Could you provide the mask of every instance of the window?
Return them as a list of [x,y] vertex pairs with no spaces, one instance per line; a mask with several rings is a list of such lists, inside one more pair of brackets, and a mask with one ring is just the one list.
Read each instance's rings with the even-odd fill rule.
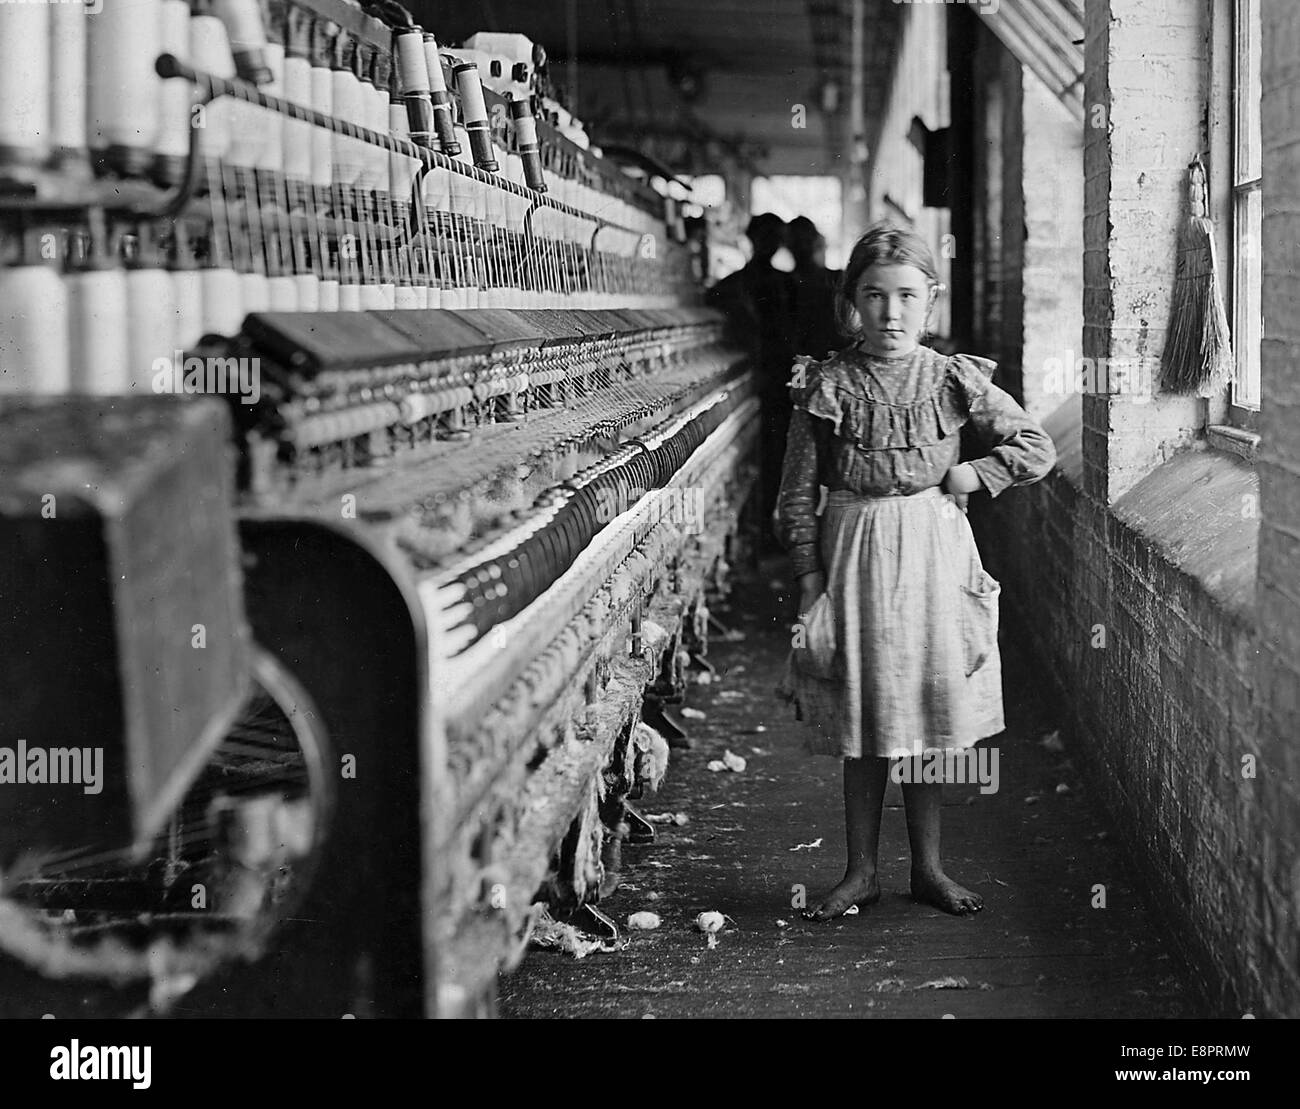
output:
[[798,216],[806,216],[814,222],[827,243],[826,265],[833,269],[841,268],[846,260],[847,249],[842,240],[842,203],[840,178],[832,176],[791,176],[754,178],[751,188],[751,214],[771,212],[788,221]]
[[1231,177],[1233,244],[1233,271],[1231,316],[1236,367],[1230,399],[1238,419],[1260,408],[1260,353],[1262,334],[1262,231],[1261,80],[1260,76],[1261,38],[1260,0],[1235,0],[1233,32],[1232,128],[1233,132]]

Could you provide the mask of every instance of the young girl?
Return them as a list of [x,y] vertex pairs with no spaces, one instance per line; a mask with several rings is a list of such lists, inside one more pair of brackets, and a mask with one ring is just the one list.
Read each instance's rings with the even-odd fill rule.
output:
[[[918,344],[940,288],[932,256],[924,241],[908,230],[877,224],[855,243],[836,303],[853,344],[822,362],[797,363],[791,388],[794,404],[777,511],[778,529],[800,585],[800,619],[808,647],[794,651],[789,693],[811,728],[812,752],[843,757],[848,862],[844,878],[807,917],[824,921],[878,901],[877,856],[880,819],[890,760],[965,749],[1004,729],[997,633],[997,583],[984,571],[964,509],[968,495],[983,490],[992,496],[1046,477],[1055,463],[1055,447],[1040,425],[991,380],[994,363],[968,355],[945,356]],[[922,784],[916,774],[903,788],[911,856],[912,897],[955,914],[978,912],[983,899],[945,875],[939,859],[941,784]],[[960,427],[970,421],[989,453],[971,462],[958,464]],[[817,516],[820,485],[830,490],[824,514]]]

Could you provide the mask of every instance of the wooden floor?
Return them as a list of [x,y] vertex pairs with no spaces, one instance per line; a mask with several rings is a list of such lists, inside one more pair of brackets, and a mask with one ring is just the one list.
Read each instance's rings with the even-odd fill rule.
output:
[[[907,895],[908,853],[899,786],[890,785],[882,829],[880,904],[820,926],[803,920],[792,903],[801,884],[811,902],[842,875],[844,853],[839,761],[803,754],[784,705],[771,695],[788,645],[789,598],[775,596],[768,581],[782,572],[778,562],[736,588],[731,609],[716,614],[745,637],[741,642],[712,642],[709,658],[719,673],[713,684],[693,686],[687,703],[707,716],[686,721],[696,747],[675,754],[662,790],[638,804],[644,813],[686,813],[689,824],[659,828],[655,844],[624,847],[623,885],[599,907],[623,925],[630,913],[649,909],[663,918],[658,931],[632,933],[627,948],[580,959],[549,950],[532,950],[516,973],[501,981],[499,1011],[503,1017],[790,1017],[794,1016],[1171,1018],[1206,1016],[1177,957],[1167,951],[1098,812],[1094,809],[1067,755],[1040,742],[1052,729],[1051,708],[1038,702],[1034,675],[1003,634],[1003,661],[1008,731],[984,744],[999,747],[999,791],[985,796],[976,786],[946,786],[943,825],[945,867],[953,877],[983,894],[987,908],[975,918],[959,919],[913,903]],[[691,922],[707,909],[733,918],[713,950]],[[748,760],[744,773],[710,772],[705,767],[728,749]],[[1095,885],[1105,885],[1106,908],[1092,908]]]

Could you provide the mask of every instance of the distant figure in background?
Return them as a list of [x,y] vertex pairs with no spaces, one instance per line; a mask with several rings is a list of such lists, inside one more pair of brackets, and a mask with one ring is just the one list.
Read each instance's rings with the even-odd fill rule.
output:
[[775,269],[771,263],[773,257],[785,244],[785,222],[771,213],[754,216],[746,227],[746,234],[752,245],[752,256],[744,267],[715,284],[707,293],[707,303],[722,310],[732,323],[735,339],[755,357],[762,379],[761,388],[764,393],[784,391],[794,351],[793,336],[794,283],[792,275]]
[[835,310],[835,296],[842,275],[840,271],[826,269],[825,260],[825,240],[811,220],[800,215],[787,225],[786,243],[795,260],[794,281],[795,352],[821,361],[845,345],[837,324]]
[[[769,521],[775,508],[788,429],[793,406],[787,389],[794,353],[795,324],[794,317],[795,287],[793,276],[773,268],[770,260],[785,243],[786,222],[772,213],[753,216],[745,230],[753,249],[751,260],[741,269],[718,282],[708,291],[707,302],[728,315],[735,341],[748,350],[758,374],[762,412],[761,465],[757,500],[763,522]],[[775,542],[771,527],[763,526],[762,540]]]

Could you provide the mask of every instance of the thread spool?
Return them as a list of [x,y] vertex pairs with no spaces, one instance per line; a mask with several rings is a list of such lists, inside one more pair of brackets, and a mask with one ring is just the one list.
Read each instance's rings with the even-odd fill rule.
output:
[[[200,13],[192,16],[189,27],[189,52],[195,68],[228,79],[234,76],[235,70],[224,24],[213,15]],[[201,121],[200,137],[200,152],[205,159],[224,160],[229,154],[231,138],[231,101],[227,98],[221,98],[206,105],[201,116],[194,119],[196,124]]]
[[407,285],[398,285],[395,290],[394,307],[399,310],[423,309],[427,308],[427,297],[425,288],[421,286]]
[[70,390],[75,393],[89,395],[119,395],[128,392],[130,377],[130,361],[127,329],[128,301],[126,274],[113,258],[99,257],[85,261],[83,268],[67,276],[69,309],[70,363]]
[[[339,32],[331,60],[331,85],[334,117],[341,121],[357,123],[360,110],[361,96],[358,79],[349,67],[355,44],[345,32]],[[334,183],[351,186],[357,183],[361,175],[361,160],[357,153],[355,140],[341,133],[332,133],[332,170]]]
[[86,234],[75,239],[75,248],[64,280],[68,301],[69,387],[72,393],[91,395],[121,394],[127,392],[129,358],[127,329],[128,305],[126,281],[116,241],[110,249],[102,214],[92,210]]
[[[412,232],[411,202],[414,180],[418,165],[415,159],[395,151],[390,151],[388,157],[389,199],[388,204],[394,228],[405,242],[410,240]],[[409,290],[415,286],[413,248],[398,247],[397,285],[394,294],[396,307],[403,307],[403,285]],[[409,141],[408,120],[405,105],[399,98],[388,102],[388,131],[394,138]],[[408,303],[405,307],[414,307]]]
[[[82,6],[68,3],[50,5],[50,135],[51,151],[60,171],[84,176],[89,168],[87,144],[87,16]],[[9,103],[5,92],[0,91],[0,103]],[[0,31],[0,43],[9,41],[5,32]],[[0,70],[8,70],[8,61],[0,61]],[[0,75],[0,83],[7,79]]]
[[[310,83],[311,108],[326,116],[334,116],[333,74],[330,63],[331,44],[338,31],[337,25],[321,19],[313,25]],[[334,135],[326,128],[311,126],[312,186],[327,190],[333,184],[334,146]]]
[[424,36],[419,27],[398,32],[396,36],[398,84],[411,141],[430,149],[433,145],[433,110],[430,81],[424,49]]
[[[233,97],[219,97],[209,105],[209,113],[215,110],[226,117],[229,144],[224,158],[228,163],[242,171],[253,171],[260,162],[263,149],[268,139],[261,108]],[[221,0],[209,0],[214,14],[222,27],[217,46],[221,53],[222,77],[250,79],[240,73],[235,54],[235,44],[230,38],[232,24],[239,30],[238,20],[247,17],[236,14],[233,19],[222,17]],[[264,79],[264,61],[259,50],[258,75]],[[237,179],[242,181],[245,175],[241,173]],[[246,27],[240,33],[247,33]]]
[[367,311],[380,310],[392,310],[395,306],[395,286],[371,283],[367,283],[359,286],[360,291],[359,302],[361,310]]
[[452,101],[445,79],[439,46],[434,35],[425,32],[424,37],[424,48],[433,116],[434,133],[440,150],[450,156],[456,156],[460,151],[460,143],[455,133]]
[[[377,174],[378,167],[375,154],[381,155],[384,176],[387,176],[387,152],[362,140],[355,140],[355,146],[358,164],[357,188],[366,191],[376,191],[378,187]],[[357,98],[355,114],[352,122],[367,129],[372,128],[374,104],[374,89],[369,80],[364,77],[357,77]],[[384,119],[384,130],[388,120]]]
[[299,274],[294,277],[298,303],[297,311],[321,311],[320,294],[320,279],[314,274]]
[[228,265],[214,265],[200,270],[203,310],[203,333],[232,337],[240,331],[245,316],[241,275]]
[[[275,174],[283,174],[285,167],[285,126],[288,121],[286,117],[272,110],[258,107],[257,111],[263,122],[266,139],[258,165],[258,169]],[[285,47],[269,42],[263,50],[270,78],[263,89],[268,95],[284,98]]]
[[50,152],[51,102],[51,53],[52,31],[50,9],[46,4],[8,4],[0,4],[0,106],[0,164],[36,165],[45,161]]
[[[415,178],[420,165],[416,159],[396,151],[390,151],[389,156],[389,192],[400,211],[408,204],[413,192]],[[405,105],[391,102],[388,111],[388,128],[393,137],[403,140],[411,140],[408,130],[408,118]]]
[[19,264],[0,269],[0,393],[62,394],[68,391],[70,380],[69,317],[67,289],[59,271],[60,252],[59,233],[49,229],[32,229],[23,235]]
[[[163,186],[174,187],[181,182],[185,173],[189,150],[191,125],[192,85],[184,78],[172,78],[161,81],[158,138],[152,170],[154,179]],[[161,49],[184,61],[189,57],[190,37],[190,9],[187,0],[162,0],[160,12]]]
[[105,4],[88,22],[88,105],[91,147],[97,163],[116,173],[136,177],[143,176],[150,170],[159,133],[161,81],[153,67],[162,45],[161,0],[120,0]]
[[[310,58],[310,24],[303,10],[295,6],[288,10],[288,30],[282,76],[283,96],[286,101],[306,107],[312,106],[312,68]],[[304,121],[286,118],[282,121],[283,161],[285,174],[288,179],[305,182],[312,179],[312,125]]]
[[[471,175],[460,175],[466,188],[470,203],[467,214],[481,223],[488,219],[488,195],[490,186]],[[462,138],[462,152],[455,159],[465,165],[474,165],[468,141]],[[468,133],[458,125],[457,134],[463,137]]]
[[258,0],[213,0],[213,12],[225,25],[238,77],[255,85],[264,85],[273,80],[266,53],[267,39]]
[[525,185],[539,192],[547,192],[547,187],[542,166],[539,140],[535,121],[528,100],[512,100],[509,109],[514,126],[516,146],[523,170]]
[[[372,73],[368,128],[382,135],[388,132],[390,109],[389,87],[391,67],[389,57],[376,50],[371,59]],[[369,146],[375,169],[378,190],[385,195],[390,191],[390,168],[388,151],[383,147]]]
[[204,317],[202,273],[194,256],[186,226],[179,221],[175,227],[173,252],[170,264],[173,303],[175,312],[174,331],[176,346],[183,350],[193,349],[204,333]]
[[181,350],[190,350],[198,344],[204,333],[203,271],[196,267],[171,270],[172,290],[176,320],[176,343]]
[[462,119],[467,133],[474,164],[479,168],[489,172],[496,172],[498,167],[491,139],[488,115],[477,65],[473,62],[463,62],[453,67],[457,88],[460,98]]
[[261,313],[270,310],[270,293],[269,280],[266,274],[258,272],[239,273],[242,306],[245,314]]
[[[388,96],[385,90],[368,81],[363,81],[361,85],[362,97],[362,124],[368,129],[382,135],[388,132]],[[389,192],[389,153],[386,148],[368,142],[362,144],[365,169],[363,176],[364,187],[372,189],[383,196]]]
[[176,313],[171,276],[161,265],[161,259],[149,228],[143,226],[137,235],[127,240],[127,263],[126,281],[128,305],[127,322],[128,353],[126,390],[135,396],[152,393],[152,383],[164,360],[171,366],[176,348]]
[[267,310],[274,312],[295,312],[301,310],[297,281],[292,275],[278,275],[267,278]]
[[[263,252],[268,270],[268,300],[271,310],[297,311],[298,291],[293,276],[295,260],[289,213],[292,203],[283,179],[284,161],[284,124],[287,118],[272,110],[258,106],[251,109],[256,115],[264,140],[259,150],[256,173],[259,214],[262,226]],[[279,42],[268,42],[263,49],[263,56],[270,79],[262,88],[269,96],[283,96],[285,49]]]

